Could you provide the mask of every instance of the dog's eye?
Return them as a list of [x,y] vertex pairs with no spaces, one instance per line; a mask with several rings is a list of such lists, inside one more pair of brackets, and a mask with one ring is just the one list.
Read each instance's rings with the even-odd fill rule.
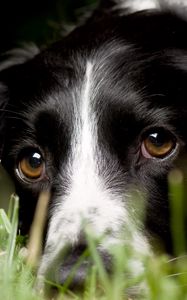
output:
[[176,141],[173,135],[168,131],[160,128],[161,129],[156,129],[152,131],[149,131],[144,137],[141,148],[142,154],[145,158],[163,158],[169,155],[175,147],[176,145]]
[[19,161],[18,168],[17,170],[19,174],[18,174],[21,179],[29,181],[37,181],[43,178],[44,173],[45,169],[45,165],[42,156],[39,151],[33,150],[23,156],[21,160]]

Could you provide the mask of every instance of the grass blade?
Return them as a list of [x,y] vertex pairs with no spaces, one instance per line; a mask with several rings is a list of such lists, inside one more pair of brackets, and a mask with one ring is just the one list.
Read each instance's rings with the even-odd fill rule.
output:
[[101,258],[97,249],[96,242],[93,236],[88,228],[85,230],[86,236],[87,241],[90,253],[93,260],[97,269],[99,277],[104,288],[108,298],[106,299],[110,299],[112,300],[111,295],[112,295],[111,290],[111,286],[109,278],[104,266]]
[[9,268],[12,266],[14,253],[16,244],[16,240],[18,225],[18,214],[19,204],[19,200],[18,196],[14,195],[12,195],[14,203],[12,208],[11,231],[8,239],[7,256],[7,268]]
[[5,228],[6,233],[10,234],[12,227],[8,217],[7,216],[4,210],[2,209],[0,209],[0,227],[4,230]]
[[184,210],[185,206],[184,205],[184,193],[183,176],[182,172],[179,170],[173,170],[169,175],[169,186],[170,202],[171,224],[171,228],[173,236],[173,245],[175,253],[176,256],[180,255],[185,252],[186,247],[185,234],[184,236],[185,230],[184,217]]

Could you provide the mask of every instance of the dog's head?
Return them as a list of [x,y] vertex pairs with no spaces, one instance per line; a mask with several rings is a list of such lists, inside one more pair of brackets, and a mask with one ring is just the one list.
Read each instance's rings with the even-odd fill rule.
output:
[[[105,237],[98,247],[106,265],[109,259],[107,252],[109,245],[117,243],[122,240],[141,252],[149,251],[148,241],[154,235],[163,240],[168,251],[172,250],[169,222],[167,176],[169,172],[186,152],[187,134],[186,124],[187,112],[187,44],[186,40],[187,22],[180,16],[166,10],[160,10],[156,7],[149,11],[122,14],[116,7],[110,10],[100,9],[85,25],[78,28],[65,38],[26,62],[7,68],[0,73],[3,120],[2,137],[3,135],[2,163],[11,175],[15,183],[17,192],[20,197],[20,231],[28,234],[38,197],[42,190],[50,191],[49,217],[43,258],[40,270],[43,273],[56,262],[56,280],[61,283],[65,280],[72,265],[86,247],[84,224],[89,224],[96,235]],[[133,198],[132,191],[140,193],[139,202],[145,200],[145,214],[144,223],[139,216],[140,205]],[[71,254],[62,268],[60,256],[66,246],[70,247]],[[78,271],[75,280],[77,282],[85,277],[86,261]]]

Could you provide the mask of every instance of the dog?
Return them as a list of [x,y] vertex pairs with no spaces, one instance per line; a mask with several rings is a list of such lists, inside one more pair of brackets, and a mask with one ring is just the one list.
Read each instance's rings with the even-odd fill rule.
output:
[[[105,236],[98,248],[106,268],[110,272],[108,248],[122,241],[126,245],[130,245],[140,253],[152,253],[152,242],[155,238],[161,241],[168,253],[172,253],[173,249],[170,225],[170,215],[167,178],[170,171],[177,166],[186,153],[187,133],[186,125],[187,111],[187,26],[185,1],[159,1],[118,0],[114,1],[101,1],[98,7],[88,19],[60,41],[41,51],[26,51],[22,58],[10,61],[1,68],[0,76],[1,88],[1,163],[13,179],[20,202],[19,230],[23,234],[29,233],[38,198],[42,191],[49,191],[51,196],[49,204],[44,249],[38,273],[43,276],[50,272],[53,280],[60,284],[64,283],[73,265],[87,247],[87,243],[84,231],[84,222],[89,225],[97,236]],[[85,280],[88,261],[85,259],[73,278],[74,285],[79,285]],[[62,263],[61,254],[68,245],[69,258]],[[140,217],[140,207],[144,207],[144,218]],[[131,194],[138,193],[138,203]]]

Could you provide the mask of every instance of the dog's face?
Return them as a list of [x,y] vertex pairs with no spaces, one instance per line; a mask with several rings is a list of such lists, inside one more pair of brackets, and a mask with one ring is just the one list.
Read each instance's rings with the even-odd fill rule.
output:
[[[104,13],[73,32],[61,42],[57,43],[25,63],[11,67],[1,72],[4,130],[4,145],[2,153],[2,163],[11,175],[15,183],[17,192],[20,197],[20,231],[28,234],[38,197],[42,190],[50,190],[49,218],[43,258],[41,266],[41,273],[45,273],[48,268],[52,266],[58,255],[55,279],[61,283],[65,280],[71,266],[86,247],[86,241],[84,233],[84,223],[89,224],[96,235],[105,237],[98,248],[107,265],[109,258],[107,252],[109,246],[122,240],[142,253],[149,251],[149,239],[156,236],[163,240],[168,251],[172,251],[168,202],[167,175],[185,153],[187,140],[187,131],[185,127],[187,115],[187,45],[186,41],[187,21],[169,13],[153,11],[121,16]],[[67,245],[71,248],[71,254],[62,269],[60,258],[60,254]],[[74,280],[80,281],[85,275],[84,263]],[[139,217],[141,205],[145,205],[145,216],[144,221]],[[132,195],[134,191],[139,193],[138,200],[146,203],[139,205]]]

